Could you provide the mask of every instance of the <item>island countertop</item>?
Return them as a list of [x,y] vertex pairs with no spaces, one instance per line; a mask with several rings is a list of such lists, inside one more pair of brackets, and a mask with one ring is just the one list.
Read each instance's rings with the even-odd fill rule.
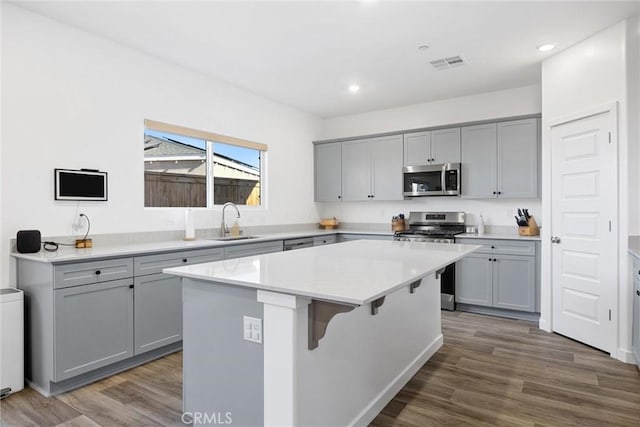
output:
[[164,269],[164,273],[200,280],[266,290],[351,305],[361,305],[369,303],[417,280],[434,273],[481,247],[477,245],[469,245],[392,241],[358,240],[335,245],[320,246],[284,252]]

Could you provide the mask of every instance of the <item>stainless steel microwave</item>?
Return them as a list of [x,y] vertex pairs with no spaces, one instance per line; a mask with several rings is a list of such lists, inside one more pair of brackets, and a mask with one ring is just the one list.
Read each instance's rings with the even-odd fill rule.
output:
[[407,166],[403,168],[403,196],[408,197],[431,196],[455,196],[460,195],[460,169],[461,171],[460,163],[447,163],[436,165],[427,165]]

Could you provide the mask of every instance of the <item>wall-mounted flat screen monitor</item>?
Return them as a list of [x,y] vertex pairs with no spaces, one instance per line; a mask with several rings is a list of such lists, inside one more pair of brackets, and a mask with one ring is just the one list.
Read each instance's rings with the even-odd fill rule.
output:
[[83,169],[79,170],[59,169],[54,169],[55,181],[55,200],[94,201],[107,201],[107,173],[96,170]]

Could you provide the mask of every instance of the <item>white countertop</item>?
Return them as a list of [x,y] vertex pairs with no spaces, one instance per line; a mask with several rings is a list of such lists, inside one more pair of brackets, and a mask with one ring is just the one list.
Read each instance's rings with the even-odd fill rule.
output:
[[529,241],[540,241],[540,236],[521,236],[518,234],[494,233],[486,233],[481,235],[476,233],[464,233],[456,235],[456,238],[488,239],[518,240]]
[[476,245],[447,244],[372,240],[366,241],[359,240],[334,245],[328,245],[278,253],[234,259],[167,269],[162,272],[189,278],[285,293],[347,304],[362,305],[377,299],[432,273],[462,258],[480,247]]
[[191,241],[173,240],[138,243],[125,241],[121,244],[99,245],[85,249],[79,249],[69,246],[60,246],[58,251],[50,252],[43,250],[36,253],[14,253],[10,255],[16,258],[49,263],[79,262],[102,258],[141,255],[155,253],[212,248],[255,243],[277,240],[284,240],[308,237],[338,234],[367,234],[392,236],[392,232],[354,230],[340,229],[327,230],[314,229],[285,233],[267,233],[255,234],[256,238],[231,241],[218,241],[211,239],[200,239]]

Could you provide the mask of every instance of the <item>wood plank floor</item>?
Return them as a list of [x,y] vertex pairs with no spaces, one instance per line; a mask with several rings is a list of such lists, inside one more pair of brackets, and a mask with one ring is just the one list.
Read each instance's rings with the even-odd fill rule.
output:
[[[636,367],[613,360],[608,355],[558,335],[541,332],[533,323],[458,312],[443,312],[444,345],[375,419],[371,426],[490,425],[528,426],[559,425],[600,426],[607,425],[640,426],[640,374]],[[0,402],[0,418],[3,426],[181,426],[181,378],[182,353],[177,353],[71,392],[47,399],[28,388]]]

